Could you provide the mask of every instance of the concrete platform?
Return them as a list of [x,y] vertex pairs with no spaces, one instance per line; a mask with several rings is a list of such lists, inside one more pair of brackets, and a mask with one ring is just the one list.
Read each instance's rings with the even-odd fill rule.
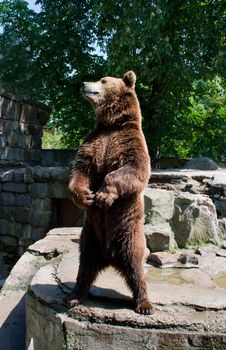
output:
[[[100,350],[104,349],[115,350],[137,349],[162,350],[187,350],[226,349],[226,290],[217,286],[214,278],[218,275],[226,272],[226,258],[211,255],[211,257],[199,256],[199,268],[185,269],[158,269],[147,264],[145,268],[150,297],[157,311],[151,316],[141,316],[133,311],[129,291],[122,279],[112,268],[107,269],[98,278],[91,291],[91,296],[84,304],[69,310],[63,305],[63,300],[67,293],[74,287],[78,265],[78,242],[80,229],[70,229],[64,228],[50,231],[46,238],[29,247],[29,251],[21,259],[14,268],[1,293],[0,299],[1,317],[1,340],[6,338],[7,334],[14,334],[3,349],[8,350],[15,349],[44,350],[61,349]],[[24,309],[23,302],[26,292],[26,348],[25,343]],[[18,308],[20,316],[19,322],[15,322],[16,318],[15,308]],[[8,331],[6,325],[11,316]],[[20,274],[24,278],[21,285]],[[13,292],[17,298],[13,301]],[[10,342],[14,338],[14,345]]]

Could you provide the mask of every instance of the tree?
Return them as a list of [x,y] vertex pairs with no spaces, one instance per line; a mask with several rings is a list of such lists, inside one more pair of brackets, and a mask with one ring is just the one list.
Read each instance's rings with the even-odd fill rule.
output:
[[165,137],[162,149],[163,154],[168,155],[176,155],[180,157],[192,157],[201,155],[211,157],[223,161],[225,160],[226,140],[226,94],[220,77],[216,77],[215,79],[206,81],[202,80],[198,80],[193,83],[193,89],[190,98],[190,106],[177,115],[177,122],[171,130]]
[[[3,0],[0,5],[0,22],[5,30],[0,36],[0,77],[3,87],[38,99],[51,105],[53,111],[52,120],[55,126],[61,127],[67,144],[72,147],[76,147],[93,124],[93,115],[86,101],[81,98],[79,91],[80,83],[85,80],[94,80],[107,74],[121,76],[127,69],[134,69],[138,77],[137,91],[141,103],[144,129],[153,158],[160,152],[178,153],[174,146],[169,151],[169,136],[175,139],[174,129],[178,131],[178,137],[181,131],[178,127],[185,129],[178,121],[191,114],[185,112],[191,104],[191,94],[194,80],[212,79],[217,75],[224,75],[224,57],[223,52],[225,12],[223,0],[153,0],[145,2],[141,0],[96,1],[86,0],[77,1],[73,0],[39,0],[41,11],[38,15],[29,9],[25,0]],[[102,49],[102,56],[96,54],[95,45]]]
[[121,73],[129,67],[134,69],[138,74],[140,84],[138,88],[142,109],[146,136],[151,150],[156,155],[158,150],[163,144],[165,137],[176,124],[178,114],[189,105],[189,99],[193,81],[197,79],[214,77],[216,73],[223,72],[223,44],[224,12],[223,1],[190,1],[176,0],[143,2],[142,0],[132,1],[110,1],[100,3],[99,35],[106,44],[108,59],[107,63],[110,73],[116,72]]
[[52,120],[54,125],[63,129],[65,136],[65,142],[72,146],[77,146],[81,139],[90,129],[94,119],[82,98],[79,91],[81,83],[89,77],[98,74],[99,58],[92,54],[95,37],[96,19],[90,15],[92,1],[83,0],[79,1],[52,1],[46,0],[38,1],[41,5],[41,13],[36,13],[28,9],[27,1],[22,0],[4,0],[0,5],[0,22],[4,30],[0,37],[0,79],[4,88],[13,93],[25,95],[49,104],[52,108]]

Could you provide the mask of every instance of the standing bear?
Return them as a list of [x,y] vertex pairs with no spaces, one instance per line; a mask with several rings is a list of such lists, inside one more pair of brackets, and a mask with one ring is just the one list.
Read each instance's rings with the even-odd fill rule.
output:
[[71,174],[69,186],[75,205],[85,209],[85,220],[80,240],[80,264],[75,289],[66,299],[68,306],[72,307],[82,302],[88,295],[89,289],[100,271],[111,265],[123,276],[132,293],[136,312],[143,314],[149,314],[153,312],[153,307],[148,298],[143,268],[146,245],[143,229],[143,190],[147,186],[150,174],[150,162],[147,147],[141,126],[141,113],[138,99],[135,90],[136,74],[132,71],[127,71],[122,79],[111,77],[105,77],[96,82],[84,82],[81,90],[85,98],[91,103],[96,115],[96,125],[94,130],[86,139],[77,152],[75,166]]

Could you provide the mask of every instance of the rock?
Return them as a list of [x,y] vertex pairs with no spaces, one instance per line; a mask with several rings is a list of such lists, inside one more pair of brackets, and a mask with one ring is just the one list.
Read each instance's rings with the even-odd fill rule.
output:
[[218,224],[221,234],[222,238],[225,239],[226,239],[226,218],[223,218],[218,220]]
[[189,169],[206,170],[216,170],[221,168],[212,160],[213,159],[206,157],[201,157],[203,156],[196,158],[189,161],[182,167],[185,169]]
[[219,236],[218,238],[219,231],[216,210],[214,205],[212,201],[209,197],[201,195],[194,195],[187,192],[178,194],[175,199],[175,208],[173,220],[172,225],[175,236],[176,241],[179,247],[182,248],[186,247],[186,245],[198,245],[202,242],[213,242],[219,244]]
[[178,259],[178,262],[182,264],[181,268],[182,267],[194,267],[196,265],[198,266],[199,265],[199,261],[197,257],[193,254],[189,253],[183,253],[182,255],[181,253]]
[[162,268],[173,267],[174,267],[177,262],[178,256],[178,254],[172,254],[165,252],[158,252],[154,253],[151,253],[149,260],[149,261]]
[[173,233],[169,225],[162,226],[153,226],[149,224],[145,225],[144,226],[144,231],[146,238],[147,242],[147,246],[152,252],[169,250],[172,249],[176,248],[176,243],[173,236]]
[[193,284],[196,286],[204,286],[208,288],[216,288],[216,285],[212,280],[208,274],[196,268],[191,268],[189,269],[181,269],[180,275],[184,281],[190,284],[192,283]]
[[226,242],[225,240],[222,244],[221,248],[224,249],[226,249]]
[[222,249],[216,252],[216,254],[217,256],[222,257],[226,257],[226,250],[224,249]]
[[219,198],[219,200],[215,200],[214,203],[215,204],[218,215],[218,216],[221,220],[221,218],[226,218],[226,198]]
[[216,255],[216,253],[219,249],[219,247],[217,246],[206,246],[202,247],[198,247],[195,252],[195,254],[202,255],[200,256],[212,255]]
[[205,256],[200,256],[199,259],[199,268],[200,270],[205,272],[206,273],[212,278],[213,278],[224,275],[226,274],[226,268],[225,257],[222,257],[214,255],[207,255]]
[[170,191],[158,189],[146,188],[144,192],[145,208],[145,224],[150,224],[154,226],[162,224],[168,223],[170,219],[172,219],[173,215],[174,193],[173,191]]
[[222,188],[226,189],[226,170],[224,174],[219,174],[215,175],[213,180],[212,183],[212,187],[221,188]]
[[157,253],[152,253],[150,256],[149,261],[153,263],[161,268],[192,268],[196,267],[196,269],[199,265],[199,261],[197,257],[192,253],[190,252],[182,253],[176,253],[172,254],[165,252],[155,252]]

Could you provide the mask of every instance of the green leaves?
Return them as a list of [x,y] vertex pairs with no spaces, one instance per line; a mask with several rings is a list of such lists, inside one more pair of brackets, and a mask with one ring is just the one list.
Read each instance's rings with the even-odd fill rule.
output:
[[[141,103],[144,129],[151,153],[155,156],[157,148],[165,154],[194,155],[198,152],[210,153],[210,146],[202,138],[201,133],[210,140],[214,139],[212,129],[220,128],[220,135],[224,134],[224,109],[221,104],[218,93],[224,82],[219,78],[212,80],[216,75],[223,76],[225,71],[224,61],[224,26],[225,20],[224,1],[160,0],[143,1],[139,0],[98,1],[84,0],[79,1],[71,0],[37,0],[41,7],[40,13],[36,13],[28,8],[27,2],[23,0],[3,0],[0,4],[0,24],[4,29],[0,36],[0,80],[3,87],[10,92],[26,95],[30,97],[50,104],[52,109],[51,122],[65,133],[65,142],[71,147],[76,147],[93,126],[94,115],[88,103],[82,99],[79,90],[82,81],[95,80],[105,75],[121,76],[129,69],[134,69],[138,77],[137,86],[138,97]],[[216,146],[211,140],[214,150],[212,154],[221,159],[222,147]],[[208,133],[202,130],[208,125]]]

